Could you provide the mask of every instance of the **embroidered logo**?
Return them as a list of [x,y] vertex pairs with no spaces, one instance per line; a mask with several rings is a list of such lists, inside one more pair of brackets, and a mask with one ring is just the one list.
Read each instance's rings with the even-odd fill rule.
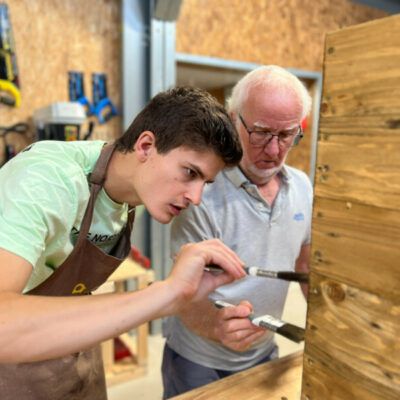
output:
[[304,219],[304,214],[302,213],[298,213],[294,215],[294,220],[299,221],[303,221]]
[[72,291],[72,294],[78,294],[82,293],[87,289],[85,285],[86,284],[80,283],[76,284]]

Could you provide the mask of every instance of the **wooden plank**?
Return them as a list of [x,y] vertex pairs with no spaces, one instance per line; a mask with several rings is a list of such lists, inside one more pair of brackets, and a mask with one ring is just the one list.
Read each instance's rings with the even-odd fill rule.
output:
[[314,202],[311,259],[311,270],[322,274],[326,276],[388,298],[398,302],[400,298],[400,261],[400,212],[347,202],[315,197]]
[[347,28],[326,36],[324,60],[324,85],[321,106],[321,130],[324,131],[325,117],[335,117],[350,116],[349,122],[359,117],[363,118],[374,115],[384,120],[394,119],[397,123],[396,130],[400,129],[398,112],[400,104],[400,34],[400,16],[396,15],[383,20],[378,20],[357,26]]
[[274,400],[279,399],[294,400],[299,398],[300,394],[300,390],[302,366],[302,351],[271,361],[238,373],[220,380],[185,393],[172,398],[178,400],[244,400]]
[[[324,357],[319,355],[319,349],[314,347],[310,343],[308,352],[313,356],[307,354],[304,358],[304,371],[302,385],[303,396],[300,398],[303,400],[353,400],[388,400],[384,393],[377,394],[359,386],[357,382],[352,382],[347,379],[345,373],[340,375],[331,369],[329,365],[333,365],[338,369],[337,360],[332,361],[330,357],[325,354]],[[340,365],[340,369],[346,373],[346,368]],[[322,359],[324,361],[318,361]]]
[[143,268],[141,265],[130,258],[126,258],[121,264],[113,273],[107,280],[115,282],[120,281],[125,281],[129,279],[133,279],[141,276],[145,276],[149,282],[154,279],[154,274],[153,270]]
[[316,196],[374,205],[380,207],[396,210],[400,210],[400,135],[361,136],[343,135],[329,135],[327,140],[320,140],[318,144],[318,150],[315,187]]
[[[350,388],[354,385],[379,397],[396,400],[400,398],[400,343],[399,339],[400,325],[400,304],[385,298],[329,278],[313,272],[310,278],[310,289],[308,301],[308,310],[306,336],[305,355],[314,361],[326,366],[332,372],[333,380],[327,379],[318,383],[329,388],[336,386],[336,375],[342,382],[347,381]],[[310,382],[309,370],[304,380]]]

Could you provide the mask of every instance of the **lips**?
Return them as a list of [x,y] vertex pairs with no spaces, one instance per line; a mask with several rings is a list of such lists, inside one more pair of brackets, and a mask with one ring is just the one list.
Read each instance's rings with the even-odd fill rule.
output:
[[173,214],[177,216],[178,215],[179,215],[181,211],[187,208],[188,207],[182,207],[171,204],[170,205],[170,209],[171,209]]

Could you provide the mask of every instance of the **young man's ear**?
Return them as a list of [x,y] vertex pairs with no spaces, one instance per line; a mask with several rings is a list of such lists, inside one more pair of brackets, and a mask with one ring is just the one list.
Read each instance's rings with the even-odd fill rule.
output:
[[145,131],[140,134],[140,135],[135,144],[134,148],[138,158],[140,161],[144,161],[150,156],[152,152],[156,150],[155,143],[155,138],[154,134],[150,131]]

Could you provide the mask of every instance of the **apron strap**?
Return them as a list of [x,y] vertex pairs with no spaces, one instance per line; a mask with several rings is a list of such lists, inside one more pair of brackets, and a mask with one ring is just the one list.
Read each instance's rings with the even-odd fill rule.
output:
[[113,153],[115,149],[115,144],[111,144],[103,147],[100,154],[99,158],[91,174],[89,174],[88,179],[91,185],[90,192],[90,197],[85,212],[82,222],[80,231],[76,245],[81,242],[87,237],[92,219],[94,209],[94,205],[98,195],[104,183],[107,167]]

